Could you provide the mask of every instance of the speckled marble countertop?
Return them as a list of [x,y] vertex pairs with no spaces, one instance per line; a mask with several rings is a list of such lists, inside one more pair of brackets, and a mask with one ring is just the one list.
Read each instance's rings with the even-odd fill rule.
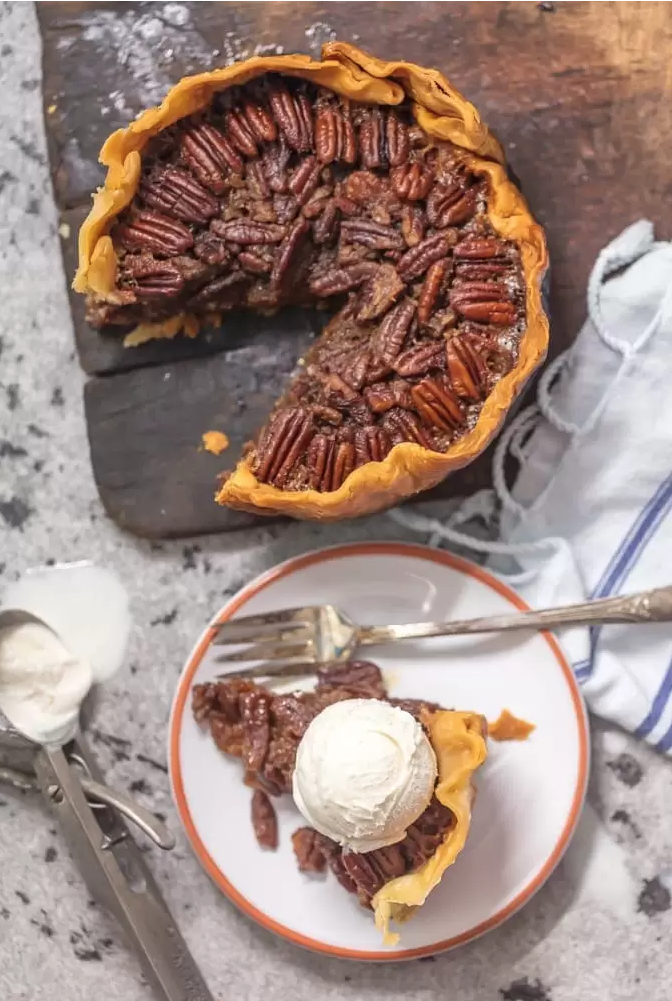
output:
[[[40,45],[32,4],[0,3],[0,492],[0,588],[27,567],[51,561],[90,558],[117,569],[131,590],[136,622],[126,667],[106,692],[97,721],[95,748],[112,784],[128,788],[179,829],[170,801],[164,751],[165,727],[175,679],[193,639],[215,608],[255,573],[293,554],[344,539],[401,537],[400,529],[384,517],[332,529],[308,525],[286,526],[183,543],[150,545],[121,534],[105,517],[92,481],[82,409],[82,375],[75,357],[46,158],[40,103]],[[181,835],[175,852],[147,856],[216,998],[290,999],[307,997],[389,1001],[390,997],[444,995],[463,1001],[577,1001],[583,999],[668,1001],[671,996],[672,766],[619,733],[594,727],[591,789],[581,826],[563,863],[536,898],[504,927],[450,955],[394,966],[369,966],[325,959],[299,951],[247,922],[209,883]],[[114,923],[91,901],[49,815],[37,800],[0,788],[0,1000],[5,1001],[90,1001],[91,997],[141,1001],[151,996]]]

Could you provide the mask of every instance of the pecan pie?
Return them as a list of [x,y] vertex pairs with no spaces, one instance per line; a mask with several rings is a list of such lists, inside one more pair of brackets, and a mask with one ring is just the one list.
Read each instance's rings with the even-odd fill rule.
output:
[[195,685],[193,692],[193,712],[197,722],[206,723],[219,750],[242,759],[245,783],[253,788],[251,811],[253,830],[261,847],[275,849],[278,842],[277,820],[271,797],[291,792],[297,749],[310,723],[324,709],[339,701],[367,698],[383,700],[412,714],[423,726],[437,757],[438,779],[432,800],[398,843],[363,853],[347,850],[310,827],[299,827],[291,837],[299,870],[317,874],[329,869],[344,888],[355,895],[363,906],[372,909],[387,942],[397,941],[390,931],[390,921],[405,921],[424,900],[463,847],[469,828],[473,795],[472,774],[485,758],[486,721],[477,714],[445,710],[434,703],[410,699],[390,699],[380,670],[371,662],[357,661],[320,668],[315,691],[279,695],[245,679]]
[[524,382],[545,356],[549,330],[539,294],[547,258],[543,234],[504,168],[502,150],[473,109],[438,72],[403,63],[384,63],[339,42],[324,47],[322,63],[300,56],[258,58],[180,82],[161,105],[109,138],[100,156],[110,173],[80,234],[80,264],[74,288],[88,294],[91,324],[135,327],[131,341],[195,331],[233,308],[270,312],[288,305],[327,305],[336,312],[304,359],[268,420],[219,491],[217,501],[234,507],[323,519],[373,512],[440,481],[449,471],[467,463],[487,445]]

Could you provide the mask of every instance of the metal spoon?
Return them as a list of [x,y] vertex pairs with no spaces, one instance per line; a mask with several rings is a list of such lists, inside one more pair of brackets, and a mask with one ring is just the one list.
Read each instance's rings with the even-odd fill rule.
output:
[[[61,747],[42,747],[20,732],[0,711],[0,780],[22,791],[39,790],[59,820],[72,854],[94,898],[115,915],[139,957],[145,974],[160,1001],[214,1001],[151,873],[125,822],[124,817],[132,821],[162,848],[171,849],[176,844],[173,835],[161,821],[126,795],[107,787],[81,732]],[[0,629],[29,622],[51,628],[38,617],[22,610],[8,609],[0,612]]]

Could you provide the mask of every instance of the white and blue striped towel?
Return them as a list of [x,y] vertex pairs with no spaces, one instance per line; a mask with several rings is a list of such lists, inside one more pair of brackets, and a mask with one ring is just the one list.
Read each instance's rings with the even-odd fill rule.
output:
[[[499,543],[470,541],[470,547],[488,555],[488,565],[503,575],[535,607],[620,594],[672,584],[672,244],[655,242],[651,223],[641,221],[629,227],[599,255],[588,286],[588,318],[572,348],[548,368],[540,381],[537,405],[522,413],[501,438],[495,460],[495,493],[499,500]],[[560,636],[592,712],[625,728],[663,752],[672,755],[672,624],[572,628]],[[465,545],[464,526],[474,514],[487,512],[490,498],[477,494],[444,523],[408,509],[394,513],[395,518],[450,544]],[[504,483],[503,460],[508,451],[519,461],[519,471],[511,492]],[[514,557],[517,570],[508,574]]]

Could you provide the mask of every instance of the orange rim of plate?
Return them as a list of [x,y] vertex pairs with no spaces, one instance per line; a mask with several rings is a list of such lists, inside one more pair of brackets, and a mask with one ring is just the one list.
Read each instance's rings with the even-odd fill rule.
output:
[[438,953],[471,941],[503,923],[526,903],[550,876],[563,854],[577,823],[585,795],[589,762],[587,717],[576,679],[555,638],[549,633],[541,633],[553,653],[569,687],[579,733],[579,760],[576,787],[564,826],[556,844],[538,873],[508,904],[483,921],[458,935],[433,944],[395,952],[386,950],[372,951],[356,950],[330,945],[302,934],[274,920],[244,897],[226,877],[213,860],[202,841],[191,816],[183,784],[180,756],[180,736],[183,717],[191,689],[193,677],[214,637],[218,626],[229,619],[256,595],[273,583],[313,564],[353,556],[390,556],[418,558],[435,562],[478,580],[497,592],[523,612],[531,608],[507,585],[478,566],[447,552],[413,544],[393,543],[357,543],[326,548],[286,561],[258,577],[239,591],[206,628],[188,659],[179,681],[170,716],[168,758],[173,797],[179,817],[201,865],[225,895],[248,916],[265,928],[302,947],[328,955],[351,960],[386,961],[408,960]]

